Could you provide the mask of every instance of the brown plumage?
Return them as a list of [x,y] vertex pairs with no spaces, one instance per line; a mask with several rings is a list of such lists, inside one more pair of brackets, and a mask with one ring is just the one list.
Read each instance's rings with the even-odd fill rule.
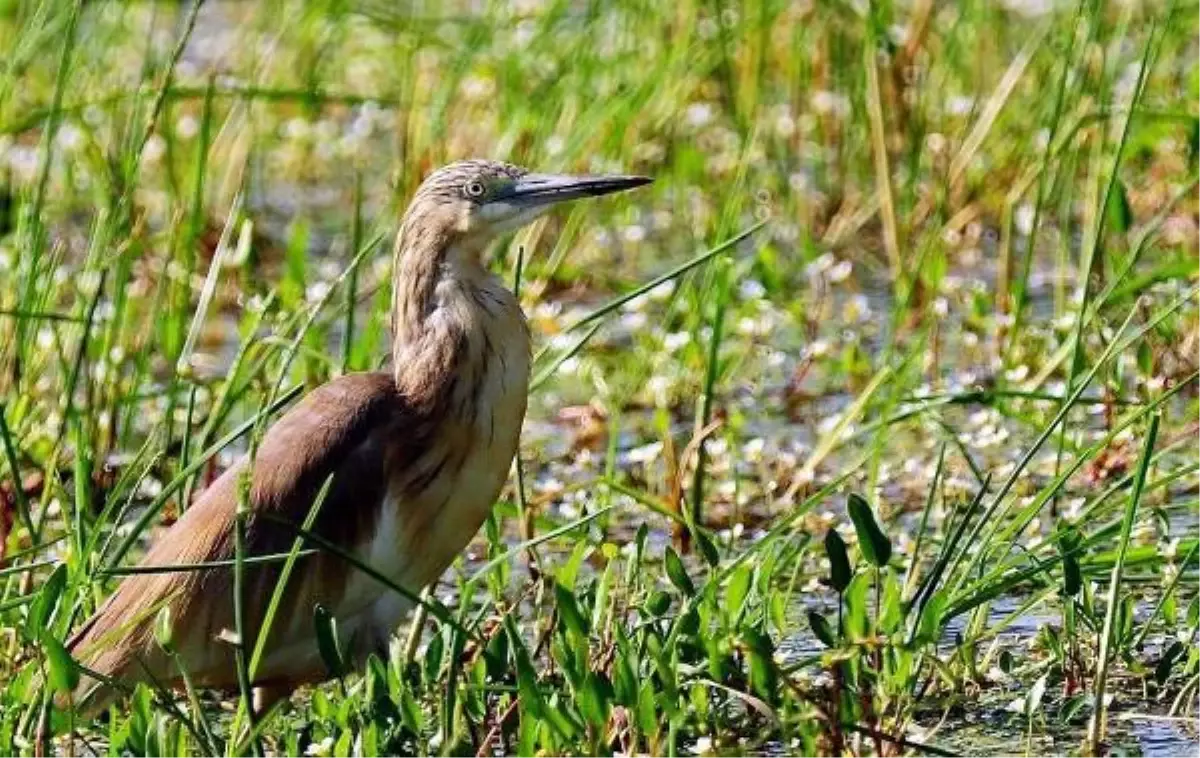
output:
[[[333,478],[313,530],[414,593],[436,579],[479,529],[508,474],[524,416],[530,357],[528,332],[516,297],[480,263],[483,250],[495,236],[530,222],[558,202],[635,187],[650,181],[639,177],[572,177],[537,175],[498,161],[463,161],[435,171],[418,189],[402,222],[395,247],[392,372],[351,374],[327,383],[307,396],[268,430],[257,453],[251,478],[246,540],[248,557],[288,551],[296,534],[278,520],[300,524],[326,480]],[[154,641],[153,627],[160,608],[169,606],[173,629],[172,645],[194,684],[225,689],[236,687],[233,649],[216,638],[234,627],[232,569],[215,568],[197,571],[130,575],[76,634],[69,647],[86,668],[125,685],[148,680],[176,686],[181,674]],[[386,648],[387,640],[410,606],[408,601],[331,553],[302,557],[293,571],[253,685],[265,700],[327,676],[315,644],[312,610],[320,602],[337,617],[343,645],[354,661]],[[217,480],[154,545],[141,562],[148,566],[224,561],[233,558],[238,479],[248,463],[244,458]],[[246,647],[250,650],[280,574],[281,563],[247,565],[244,592]],[[75,696],[95,708],[118,693],[86,677]]]

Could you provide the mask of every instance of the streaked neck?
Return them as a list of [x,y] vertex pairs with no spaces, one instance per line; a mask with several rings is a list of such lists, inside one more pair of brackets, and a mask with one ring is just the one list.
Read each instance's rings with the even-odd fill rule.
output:
[[431,409],[453,403],[456,385],[463,389],[480,381],[487,362],[478,359],[493,341],[502,337],[503,324],[514,317],[523,323],[518,304],[512,294],[481,266],[479,249],[468,249],[461,240],[447,235],[402,229],[397,241],[393,285],[393,332],[392,353],[394,377],[399,391],[415,406]]

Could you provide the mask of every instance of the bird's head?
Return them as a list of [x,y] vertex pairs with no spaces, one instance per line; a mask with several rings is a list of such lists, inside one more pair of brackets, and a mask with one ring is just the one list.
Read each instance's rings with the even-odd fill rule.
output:
[[649,183],[651,179],[639,176],[578,176],[535,173],[511,164],[487,160],[464,160],[439,168],[427,177],[418,189],[405,216],[404,227],[406,234],[439,236],[445,242],[463,242],[467,248],[480,248],[498,236],[526,225],[561,203],[583,197],[598,196],[629,189]]

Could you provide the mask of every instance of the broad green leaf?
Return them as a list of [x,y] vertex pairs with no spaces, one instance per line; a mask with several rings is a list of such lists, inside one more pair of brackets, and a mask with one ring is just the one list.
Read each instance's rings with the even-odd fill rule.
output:
[[730,577],[725,589],[725,610],[731,618],[736,618],[740,613],[747,598],[753,577],[753,569],[751,565],[741,564]]
[[1180,641],[1175,640],[1165,651],[1155,667],[1154,674],[1155,680],[1160,687],[1168,680],[1175,664],[1186,648]]
[[44,630],[49,626],[56,610],[67,580],[67,567],[65,563],[60,563],[55,567],[42,586],[37,597],[30,606],[26,629],[28,638],[32,640],[40,639]]
[[555,589],[556,607],[563,622],[571,632],[582,637],[586,638],[590,631],[588,622],[580,611],[578,607],[575,595],[568,589],[560,583],[555,583]]
[[837,646],[836,637],[827,619],[821,614],[815,611],[811,610],[806,613],[809,625],[817,639],[827,647],[832,648]]
[[688,575],[681,559],[673,548],[667,546],[664,559],[666,571],[669,579],[687,598],[695,594],[695,586]]
[[671,604],[671,596],[665,592],[656,590],[650,594],[645,603],[645,608],[652,617],[660,617],[668,610]]
[[831,575],[830,580],[831,586],[839,593],[844,592],[850,581],[852,575],[852,571],[845,543],[836,529],[830,528],[826,533],[824,544],[827,556],[830,562]]
[[873,565],[880,568],[886,566],[891,556],[891,544],[879,524],[871,507],[863,497],[852,493],[848,499],[848,510],[858,538],[859,548],[866,560]]
[[154,630],[155,638],[159,646],[166,650],[170,650],[173,637],[173,626],[171,616],[171,610],[169,605],[166,605],[161,608],[156,616]]
[[42,647],[45,652],[49,671],[49,682],[52,688],[59,693],[69,693],[77,687],[80,678],[78,666],[64,646],[48,629],[41,636]]

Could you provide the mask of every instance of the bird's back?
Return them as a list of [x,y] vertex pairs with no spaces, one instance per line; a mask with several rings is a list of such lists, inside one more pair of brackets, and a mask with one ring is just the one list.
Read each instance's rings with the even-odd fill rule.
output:
[[[387,487],[387,469],[404,461],[389,461],[387,439],[406,434],[413,451],[421,446],[422,425],[397,394],[392,377],[384,372],[346,375],[313,391],[269,429],[258,451],[251,485],[246,555],[251,556],[288,552],[296,534],[279,520],[300,525],[328,476],[333,475],[314,529],[326,539],[352,552],[370,541]],[[231,687],[236,683],[232,648],[216,639],[224,630],[234,630],[232,569],[224,567],[182,572],[137,574],[127,577],[71,642],[71,650],[86,667],[125,684],[153,679],[171,685],[180,676],[153,638],[154,623],[162,607],[168,607],[174,631],[172,645],[195,682],[200,686]],[[247,463],[244,458],[224,473],[155,543],[139,565],[150,567],[228,561],[234,557],[234,521],[237,508],[239,478]],[[272,628],[272,643],[311,634],[313,605],[322,601],[336,611],[353,568],[334,555],[323,553],[301,558],[288,583],[280,613]],[[245,628],[256,630],[279,577],[281,562],[246,567]],[[308,672],[287,661],[287,676],[297,682],[323,678],[324,670],[314,654]],[[278,677],[268,657],[257,679],[266,682]],[[84,691],[95,686],[90,679],[81,686]]]

